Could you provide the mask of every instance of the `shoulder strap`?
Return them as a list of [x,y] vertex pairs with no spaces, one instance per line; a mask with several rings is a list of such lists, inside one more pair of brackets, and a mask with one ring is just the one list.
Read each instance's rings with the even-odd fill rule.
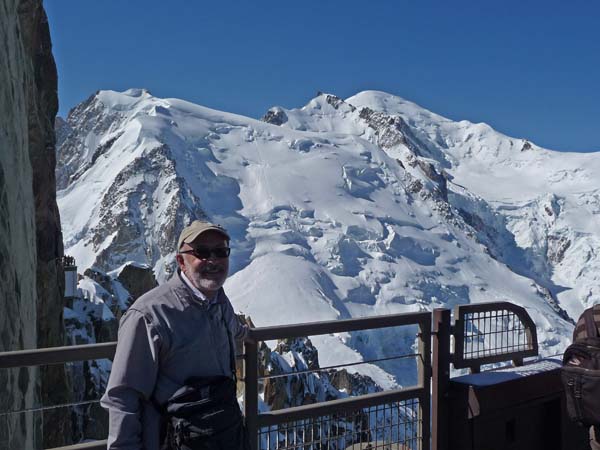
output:
[[587,337],[600,337],[598,333],[598,328],[596,325],[594,318],[594,308],[589,308],[584,311],[583,316],[585,322],[585,326]]

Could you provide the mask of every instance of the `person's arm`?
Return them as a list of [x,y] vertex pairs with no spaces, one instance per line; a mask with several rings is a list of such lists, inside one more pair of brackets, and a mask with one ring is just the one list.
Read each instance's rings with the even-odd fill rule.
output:
[[249,327],[244,323],[240,320],[234,311],[229,299],[226,299],[224,307],[224,316],[228,327],[235,341],[239,341],[243,340],[246,336],[248,332]]
[[142,313],[134,309],[129,309],[122,319],[119,328],[117,348],[108,384],[107,389],[101,401],[102,406],[109,411],[109,427],[108,450],[141,450],[143,446],[143,433],[142,416],[143,404],[148,402],[154,390],[159,365],[160,337],[150,319],[145,317]]

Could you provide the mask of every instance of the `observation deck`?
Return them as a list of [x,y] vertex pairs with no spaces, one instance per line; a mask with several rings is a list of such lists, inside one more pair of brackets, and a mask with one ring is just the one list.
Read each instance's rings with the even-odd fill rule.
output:
[[[539,449],[574,450],[587,448],[587,431],[567,421],[564,403],[564,395],[560,379],[560,358],[539,358],[536,326],[523,308],[508,302],[460,305],[453,309],[437,309],[432,312],[412,313],[251,329],[239,355],[245,420],[254,450],[314,449],[463,450]],[[404,335],[409,345],[388,345],[384,354],[376,354],[372,359],[318,367],[295,366],[292,370],[275,373],[266,370],[264,361],[265,343],[294,338],[329,336],[358,342],[376,336],[384,339]],[[277,380],[288,382],[302,390],[311,383],[330,381],[340,370],[363,374],[360,365],[372,374],[383,373],[380,368],[403,367],[408,375],[400,386],[353,393],[338,386],[336,398],[306,399],[301,404],[267,405],[264,386]],[[113,359],[116,342],[97,344],[0,353],[0,370],[55,364],[75,364],[85,361]],[[84,398],[77,402],[59,405],[46,405],[22,411],[0,411],[0,449],[10,448],[9,416],[19,414],[42,415],[59,408],[106,419],[106,413],[99,407],[99,398]],[[82,436],[79,443],[56,447],[52,450],[106,449],[106,429],[96,428],[96,436]]]

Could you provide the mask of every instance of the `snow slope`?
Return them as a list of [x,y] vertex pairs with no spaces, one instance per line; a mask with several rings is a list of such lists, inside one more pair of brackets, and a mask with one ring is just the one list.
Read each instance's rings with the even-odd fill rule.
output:
[[[210,109],[177,99],[159,99],[144,90],[134,89],[122,93],[101,91],[69,113],[70,132],[60,147],[57,179],[63,180],[59,198],[66,252],[76,258],[81,269],[93,266],[107,272],[129,261],[152,266],[159,281],[165,281],[173,271],[174,243],[181,228],[193,218],[207,217],[226,226],[232,237],[232,273],[225,287],[234,305],[259,326],[427,310],[472,302],[508,300],[526,307],[538,326],[539,343],[545,354],[560,352],[569,340],[572,328],[563,309],[573,318],[597,296],[594,245],[598,235],[596,215],[598,204],[591,177],[600,172],[598,155],[557,154],[497,133],[486,125],[449,121],[400,98],[368,90],[344,101],[332,95],[321,94],[300,109],[271,108],[262,121]],[[389,354],[389,334],[374,334],[367,347],[355,336],[327,336],[311,339],[320,350],[321,365]],[[381,366],[401,384],[411,383],[415,374],[397,361]],[[414,328],[395,331],[392,341],[407,349],[414,344]],[[385,375],[369,373],[382,381]]]
[[519,254],[504,258],[504,262],[519,271],[533,277],[558,297],[561,305],[573,318],[577,318],[582,309],[599,301],[600,262],[597,255],[600,232],[600,187],[597,180],[600,173],[600,156],[596,153],[563,153],[543,149],[524,139],[514,139],[497,132],[484,123],[474,124],[467,121],[454,122],[434,114],[402,99],[380,92],[366,91],[346,100],[358,107],[367,107],[403,118],[428,147],[437,162],[452,177],[455,191],[459,194],[464,190],[484,200],[490,212],[501,217],[505,228],[514,238]]

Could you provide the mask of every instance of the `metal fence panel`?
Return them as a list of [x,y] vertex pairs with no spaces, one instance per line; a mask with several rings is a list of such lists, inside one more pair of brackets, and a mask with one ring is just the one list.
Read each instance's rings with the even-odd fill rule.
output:
[[478,371],[481,365],[513,360],[517,365],[522,364],[523,358],[538,355],[538,347],[536,329],[535,325],[523,307],[506,302],[463,305],[455,307],[454,344],[454,351],[452,357],[452,362],[455,368],[469,368],[473,371]]
[[[333,450],[348,449],[428,450],[430,446],[429,435],[430,427],[431,329],[431,313],[403,314],[296,325],[253,329],[245,346],[246,368],[244,375],[246,386],[245,405],[247,422],[253,450],[298,449],[316,450],[329,449]],[[383,328],[409,325],[419,325],[417,363],[418,385],[413,387],[306,405],[258,414],[257,403],[259,377],[257,372],[258,342],[277,339]]]

